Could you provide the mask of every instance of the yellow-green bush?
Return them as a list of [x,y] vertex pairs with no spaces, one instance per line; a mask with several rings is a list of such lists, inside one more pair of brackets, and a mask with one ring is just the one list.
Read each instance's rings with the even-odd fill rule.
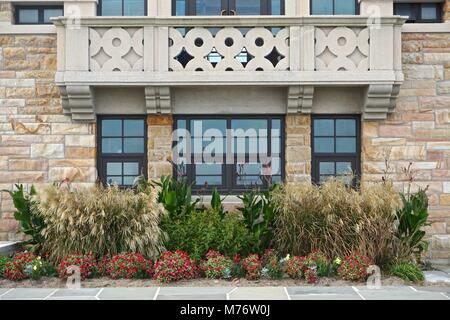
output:
[[164,234],[159,227],[160,218],[164,213],[164,209],[157,201],[155,191],[149,194],[141,193],[136,193],[132,190],[121,190],[116,187],[109,187],[97,186],[72,190],[65,185],[61,186],[54,186],[47,188],[41,197],[38,208],[45,221],[46,226],[42,232],[44,237],[43,250],[49,254],[51,259],[58,261],[67,255],[75,253],[85,254],[91,253],[98,257],[117,254],[124,252],[138,252],[149,258],[156,258],[163,249]]
[[353,252],[357,252],[367,256],[377,263],[382,264],[392,259],[394,254],[393,248],[395,241],[395,213],[400,204],[400,199],[398,194],[390,183],[383,183],[367,185],[358,190],[348,187],[336,180],[332,179],[320,186],[307,183],[292,185],[285,185],[279,190],[274,192],[273,199],[280,212],[276,217],[276,227],[274,241],[274,246],[280,252],[296,255],[305,255],[313,251],[318,250],[331,257],[343,257]]

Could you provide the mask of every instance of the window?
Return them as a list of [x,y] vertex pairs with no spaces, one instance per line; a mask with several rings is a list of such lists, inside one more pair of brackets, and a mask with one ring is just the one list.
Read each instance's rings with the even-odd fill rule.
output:
[[409,23],[426,23],[441,22],[442,18],[442,3],[394,3],[394,12],[396,15],[407,16],[409,17],[407,21]]
[[176,16],[195,15],[199,16],[222,15],[284,15],[285,0],[172,0],[172,14]]
[[53,17],[64,16],[64,11],[62,6],[15,6],[15,18],[16,24],[52,24],[50,18]]
[[101,0],[99,3],[98,15],[103,16],[147,16],[147,0]]
[[355,15],[359,14],[359,5],[358,0],[310,0],[311,15]]
[[136,177],[142,174],[146,175],[146,148],[146,132],[145,117],[134,116],[120,117],[105,117],[99,117],[98,124],[98,170],[100,179],[103,183],[116,184],[121,187],[132,186]]
[[250,117],[242,116],[233,117],[223,116],[178,116],[174,123],[176,131],[174,145],[174,175],[178,177],[186,177],[189,182],[193,183],[193,189],[208,191],[215,187],[219,190],[227,192],[239,192],[254,187],[266,188],[272,183],[281,182],[284,174],[284,167],[282,136],[284,131],[284,122],[281,116]]
[[[360,174],[360,124],[359,116],[327,116],[317,115],[312,118],[313,123],[312,128],[312,178],[315,183],[322,183],[330,177],[336,177],[343,180],[345,183],[355,185]],[[350,181],[351,174],[354,174],[354,180]]]

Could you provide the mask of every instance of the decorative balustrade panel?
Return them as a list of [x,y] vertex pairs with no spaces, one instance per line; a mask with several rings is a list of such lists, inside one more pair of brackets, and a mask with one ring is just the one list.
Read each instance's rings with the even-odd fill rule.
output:
[[196,27],[188,30],[184,28],[169,28],[169,71],[208,71],[212,70],[229,71],[238,71],[243,70],[252,71],[289,70],[289,28],[274,28],[270,29],[262,27],[244,28],[225,27],[221,28],[210,28]]
[[89,63],[91,71],[143,71],[144,40],[143,33],[143,28],[128,28],[115,27],[111,28],[89,28],[89,42],[90,40],[89,55],[90,61]]
[[323,71],[365,71],[369,70],[369,32],[368,28],[331,27],[327,28],[323,27],[315,27],[315,66],[316,70]]

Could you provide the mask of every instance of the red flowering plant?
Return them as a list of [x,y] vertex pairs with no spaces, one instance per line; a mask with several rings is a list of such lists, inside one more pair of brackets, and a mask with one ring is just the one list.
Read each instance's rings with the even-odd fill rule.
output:
[[18,281],[23,280],[27,278],[27,275],[17,266],[13,263],[7,263],[4,267],[3,274],[4,278],[5,278],[12,281]]
[[289,258],[285,260],[286,266],[286,272],[290,278],[295,279],[299,279],[303,278],[306,264],[306,260],[305,257],[301,256],[295,256]]
[[35,259],[37,258],[36,255],[31,252],[25,252],[16,253],[13,258],[12,262],[8,263],[4,266],[3,276],[7,279],[13,281],[18,281],[29,278],[25,270],[27,266],[32,264]]
[[366,256],[357,254],[352,254],[345,257],[342,261],[337,270],[338,275],[344,280],[355,281],[364,281],[367,277],[367,269],[372,263],[371,259]]
[[245,276],[247,280],[256,280],[260,278],[261,274],[262,265],[261,260],[258,254],[251,254],[246,258],[241,261],[241,263],[242,267],[245,272]]
[[154,266],[154,274],[153,278],[161,282],[170,282],[177,281],[183,279],[191,279],[197,277],[198,271],[195,261],[190,258],[187,253],[179,250],[175,251],[176,252],[168,251],[164,252],[161,256],[156,262]]
[[305,257],[306,263],[306,267],[309,268],[316,266],[317,276],[323,277],[328,276],[329,276],[332,270],[331,261],[325,254],[320,251],[315,250]]
[[116,255],[113,257],[108,265],[108,274],[114,279],[124,278],[127,279],[137,279],[148,278],[153,276],[153,265],[151,261],[144,258],[141,254],[133,253],[125,253],[120,255]]
[[311,283],[316,283],[318,280],[318,274],[317,267],[315,266],[310,266],[306,268],[304,272],[304,275],[306,282]]
[[239,254],[236,254],[233,258],[232,272],[232,276],[233,276],[237,278],[241,278],[245,276],[245,271],[243,270],[241,258]]
[[64,279],[72,275],[73,271],[69,270],[71,266],[79,266],[80,270],[81,279],[91,278],[98,274],[98,267],[92,254],[82,255],[84,254],[74,254],[72,255],[65,256],[58,266],[57,270],[60,278]]
[[276,253],[275,250],[271,249],[266,249],[262,257],[262,262],[263,268],[261,272],[264,278],[265,277],[266,277],[274,279],[281,279],[283,276],[283,266],[281,262],[280,262]]
[[105,255],[97,261],[98,275],[101,276],[107,276],[109,275],[109,271],[108,270],[110,266],[111,258],[110,256]]
[[231,278],[233,262],[232,260],[222,255],[218,252],[210,249],[206,255],[207,260],[200,263],[200,270],[204,273],[207,278],[221,279],[227,279]]

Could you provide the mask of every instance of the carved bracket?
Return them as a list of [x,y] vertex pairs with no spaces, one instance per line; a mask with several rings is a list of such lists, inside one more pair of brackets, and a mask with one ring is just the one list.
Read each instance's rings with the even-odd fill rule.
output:
[[170,87],[145,87],[145,94],[147,113],[150,114],[171,114],[171,104]]
[[313,101],[314,91],[314,86],[291,86],[288,88],[287,109],[287,114],[298,113],[311,113]]
[[389,84],[376,84],[372,85],[369,85],[366,90],[365,101],[363,107],[363,120],[382,120],[387,118],[387,114],[393,112],[395,107],[396,101],[399,94],[400,88],[400,84],[387,85]]
[[60,88],[63,111],[65,115],[71,115],[73,120],[78,121],[86,121],[91,122],[96,120],[95,112],[94,97],[92,89],[90,86],[72,85],[67,86],[61,86]]

